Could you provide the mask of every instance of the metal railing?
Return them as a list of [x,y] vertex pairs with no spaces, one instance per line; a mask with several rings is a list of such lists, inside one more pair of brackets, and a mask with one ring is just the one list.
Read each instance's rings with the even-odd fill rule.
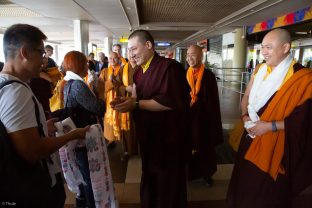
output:
[[240,94],[240,101],[244,92],[246,87],[250,79],[250,74],[247,70],[246,68],[212,68],[211,70],[215,75],[217,79],[218,85],[221,89],[220,91],[222,96],[223,90],[223,89],[227,89]]

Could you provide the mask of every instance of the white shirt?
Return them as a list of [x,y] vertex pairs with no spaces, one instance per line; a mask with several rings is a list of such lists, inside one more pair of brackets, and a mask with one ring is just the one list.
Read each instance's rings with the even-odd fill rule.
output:
[[[8,133],[15,132],[21,130],[38,126],[36,119],[35,110],[34,112],[35,107],[34,103],[32,99],[33,93],[30,88],[26,88],[24,85],[15,82],[10,84],[3,87],[0,91],[0,119],[6,128]],[[43,109],[40,103],[36,100],[39,108],[40,116],[40,121],[43,126],[44,132],[47,136],[47,129],[46,120]],[[0,74],[0,83],[1,83],[7,80],[15,80],[22,81],[17,78],[11,75],[5,74]],[[24,81],[26,86],[28,86]]]

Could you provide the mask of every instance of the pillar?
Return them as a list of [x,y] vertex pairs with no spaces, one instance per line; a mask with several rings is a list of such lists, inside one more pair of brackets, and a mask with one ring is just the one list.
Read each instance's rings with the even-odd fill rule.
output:
[[246,41],[245,36],[246,35],[243,28],[239,28],[235,30],[234,43],[234,49],[233,64],[233,68],[234,68],[229,79],[236,82],[232,82],[232,84],[238,84],[237,86],[237,90],[243,91],[243,83],[247,74],[243,73],[239,73],[241,72],[245,72],[246,64],[246,55],[247,45]]
[[112,51],[113,39],[110,37],[105,37],[104,40],[104,52],[107,57],[108,57],[110,52]]
[[233,64],[233,68],[245,68],[246,58],[246,46],[247,46],[244,32],[243,28],[240,28],[235,30],[234,45],[234,51]]
[[74,20],[74,34],[75,50],[79,51],[85,54],[86,55],[88,55],[88,51],[89,35],[89,22],[85,20]]

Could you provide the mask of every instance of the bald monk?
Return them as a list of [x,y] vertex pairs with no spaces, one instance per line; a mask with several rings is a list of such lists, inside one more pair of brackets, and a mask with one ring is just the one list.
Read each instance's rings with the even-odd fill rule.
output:
[[122,84],[122,78],[120,74],[120,66],[119,61],[118,54],[114,52],[110,52],[109,57],[109,67],[101,71],[98,82],[97,87],[98,94],[99,98],[105,100],[106,106],[106,111],[104,117],[104,137],[108,140],[109,144],[113,145],[115,141],[119,141],[121,137],[121,127],[120,123],[121,119],[121,114],[111,108],[110,103],[116,97],[120,96],[119,89]]
[[120,58],[121,64],[121,65],[125,65],[127,62],[125,58],[123,57],[122,57],[121,53],[122,55],[121,50],[121,45],[119,44],[114,44],[112,48],[112,51],[116,53],[117,53],[119,60]]
[[266,62],[260,66],[258,71],[255,71],[247,87],[241,104],[242,116],[246,130],[241,140],[227,195],[227,208],[265,208],[312,207],[311,196],[304,198],[305,191],[312,183],[312,87],[312,71],[295,62],[290,54],[291,42],[290,34],[285,29],[276,29],[266,34],[262,42],[261,51]]
[[222,143],[222,126],[220,109],[218,93],[218,89],[215,76],[210,70],[204,68],[204,64],[202,62],[203,55],[202,48],[196,45],[191,45],[187,51],[187,61],[190,66],[187,72],[187,79],[191,89],[190,94],[191,101],[190,104],[190,125],[192,145],[192,150],[190,153],[190,162],[188,170],[189,174],[188,179],[191,180],[202,178],[204,178],[207,184],[208,185],[212,186],[212,181],[211,176],[215,173],[217,169],[215,145]]

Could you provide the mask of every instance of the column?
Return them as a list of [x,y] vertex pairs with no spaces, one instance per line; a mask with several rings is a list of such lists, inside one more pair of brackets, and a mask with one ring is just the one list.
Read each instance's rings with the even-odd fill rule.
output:
[[245,73],[239,73],[241,72],[245,72],[246,58],[246,45],[247,47],[245,36],[246,35],[243,28],[239,28],[235,30],[234,45],[233,67],[234,68],[231,74],[232,76],[231,80],[236,81],[238,81],[234,83],[240,84],[237,87],[241,93],[244,89],[243,88],[243,82],[246,78],[244,77],[248,75]]
[[86,55],[88,55],[88,51],[89,35],[89,22],[85,20],[74,20],[74,36],[75,46],[75,50],[79,51],[85,54]]
[[104,52],[107,57],[108,57],[110,52],[112,51],[113,39],[110,37],[105,37],[104,40]]
[[244,32],[243,28],[240,28],[235,30],[234,45],[234,51],[233,64],[233,68],[245,68],[246,60],[246,41]]

